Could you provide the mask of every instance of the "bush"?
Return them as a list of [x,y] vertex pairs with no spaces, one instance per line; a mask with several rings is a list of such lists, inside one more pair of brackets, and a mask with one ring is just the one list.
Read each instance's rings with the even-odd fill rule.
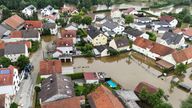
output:
[[32,46],[33,47],[29,48],[29,52],[35,52],[39,49],[39,45],[40,45],[39,41],[32,41],[31,39]]
[[42,35],[51,35],[51,33],[50,29],[45,29],[47,28],[43,29]]
[[18,103],[17,105],[14,101],[12,104],[11,102],[10,108],[18,108]]
[[83,73],[75,73],[73,74],[68,74],[67,76],[71,77],[72,80],[79,79],[83,79],[84,78]]
[[154,33],[150,32],[146,32],[149,36],[149,40],[154,41],[155,42],[157,37]]
[[108,52],[110,55],[111,56],[119,55],[119,52],[117,50],[113,49],[109,49]]

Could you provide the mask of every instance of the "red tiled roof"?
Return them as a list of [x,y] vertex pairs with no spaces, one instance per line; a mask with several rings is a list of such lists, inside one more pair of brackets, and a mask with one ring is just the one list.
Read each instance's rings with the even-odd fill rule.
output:
[[61,7],[61,11],[62,13],[65,12],[70,12],[68,13],[75,11],[73,10],[77,10],[75,6],[67,5],[63,5],[65,6]]
[[19,41],[15,42],[9,42],[9,44],[26,44],[27,48],[31,48],[32,46],[31,41]]
[[56,42],[56,46],[58,47],[69,46],[73,46],[73,39],[71,38],[59,38],[61,39],[57,39]]
[[145,82],[140,82],[136,87],[134,91],[137,93],[140,93],[144,88],[147,92],[151,93],[154,93],[158,91],[158,88],[157,88],[152,85]]
[[80,99],[79,97],[70,97],[72,98],[63,99],[55,101],[44,103],[41,105],[41,108],[81,108]]
[[12,38],[22,38],[22,32],[20,31],[12,31],[9,37]]
[[14,15],[10,17],[4,21],[4,23],[15,29],[16,29],[22,25],[22,23],[23,25],[25,21],[23,20],[25,19],[23,19],[17,15]]
[[182,50],[177,51],[173,53],[172,54],[173,57],[177,63],[180,63],[187,60],[192,58],[192,47],[187,48]]
[[95,73],[91,72],[86,72],[84,73],[83,73],[85,81],[86,80],[97,80],[98,79]]
[[122,104],[114,94],[113,96],[113,94],[109,89],[102,85],[100,86],[94,91],[88,95],[88,100],[92,108],[124,108],[124,106]]
[[169,16],[161,16],[160,19],[162,21],[170,22],[175,19],[173,18],[175,17]]
[[3,70],[9,70],[10,72],[6,74],[2,73],[0,73],[0,86],[8,85],[12,85],[13,84],[13,80],[14,72],[13,74],[14,67],[10,65],[8,68],[0,68],[1,72]]
[[135,10],[135,8],[128,8],[127,10],[123,10],[123,13],[129,13]]
[[45,61],[40,61],[40,75],[47,75],[51,74],[60,73],[62,72],[62,64],[60,60],[43,60]]
[[5,42],[1,40],[0,41],[0,49],[4,49]]
[[171,48],[161,44],[155,43],[151,49],[149,50],[152,52],[161,56],[164,56],[170,54],[175,51],[175,50]]
[[43,26],[43,25],[42,21],[37,21],[39,20],[35,21],[27,20],[25,22],[25,27],[28,28],[42,28]]
[[182,29],[183,34],[188,36],[192,37],[192,28],[184,28],[186,29]]
[[69,37],[73,38],[71,37],[75,38],[76,36],[76,30],[66,30],[62,29],[61,32],[61,37],[64,38],[71,38]]
[[5,98],[6,98],[5,94],[1,94],[0,97],[0,108],[4,108],[5,106]]
[[153,42],[149,40],[145,39],[141,37],[137,37],[139,38],[136,38],[134,42],[133,43],[133,44],[145,49],[148,48],[149,48],[149,49],[153,47]]

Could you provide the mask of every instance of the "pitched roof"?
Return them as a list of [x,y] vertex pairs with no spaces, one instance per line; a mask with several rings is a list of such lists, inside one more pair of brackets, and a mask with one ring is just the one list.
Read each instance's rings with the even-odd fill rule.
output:
[[5,101],[6,95],[4,94],[0,94],[0,108],[4,108],[5,106]]
[[43,28],[49,29],[53,29],[57,26],[56,25],[55,23],[44,23],[43,26]]
[[132,7],[133,8],[128,8],[125,10],[123,10],[123,13],[128,13],[128,14],[136,9]]
[[108,20],[107,19],[105,23],[103,23],[103,27],[104,26],[112,30],[113,29],[117,27],[118,27],[118,23]]
[[43,25],[42,21],[36,20],[37,21],[27,20],[25,22],[25,28],[42,28],[43,26]]
[[13,29],[17,29],[22,25],[23,25],[25,21],[23,20],[25,19],[23,19],[17,15],[14,15],[10,17],[3,22],[4,23],[13,28]]
[[80,98],[82,97],[70,97],[72,98],[63,99],[51,102],[43,103],[41,106],[41,108],[81,108],[81,105],[80,100],[81,102]]
[[14,67],[10,65],[8,68],[0,68],[0,86],[11,85],[13,84],[13,80],[14,74],[13,69],[14,71]]
[[[55,101],[59,99],[62,99],[72,97],[75,95],[74,92],[74,87],[73,89],[74,85],[73,82],[72,82],[70,77],[64,76],[60,74],[52,74],[51,76],[42,81],[41,88],[41,90],[39,94],[39,98],[41,99],[42,103],[47,102]],[[47,100],[51,98],[54,96],[58,95],[61,96],[50,101]]]
[[61,7],[61,12],[66,12],[70,13],[78,9],[74,6],[70,5],[63,5],[63,7]]
[[154,86],[145,82],[140,82],[136,87],[134,91],[137,93],[140,93],[144,88],[147,92],[151,93],[154,93],[158,91],[158,90],[159,89]]
[[92,26],[89,26],[88,30],[87,31],[89,36],[93,39],[99,35],[101,33],[100,30],[99,31],[96,27]]
[[180,63],[187,60],[192,58],[192,47],[190,47],[188,48],[174,52],[173,54],[172,52],[172,55],[174,59],[177,63]]
[[27,29],[29,30],[25,30],[15,31],[11,32],[10,36],[8,37],[13,38],[38,38],[39,34],[39,31],[37,30],[31,29]]
[[93,72],[86,72],[84,73],[83,73],[85,81],[86,80],[97,80],[98,79],[95,73]]
[[139,36],[143,34],[143,32],[138,30],[134,28],[129,27],[125,27],[127,28],[123,31],[126,33],[135,37]]
[[176,18],[172,17],[173,16],[162,16],[159,18],[161,21],[165,21],[169,23]]
[[62,64],[60,60],[43,60],[45,61],[40,61],[40,73],[39,71],[40,75],[47,75],[57,73],[62,73]]
[[145,39],[141,37],[137,37],[133,43],[133,44],[145,49],[148,48],[149,49],[153,47],[153,42],[149,40]]
[[143,21],[151,21],[151,18],[147,17],[138,17],[138,20]]
[[26,47],[24,43],[13,44],[11,43],[7,43],[5,44],[4,53],[5,55],[14,54],[21,54],[25,53],[26,50],[25,49]]
[[184,28],[183,30],[182,28],[182,33],[185,35],[192,37],[192,28]]
[[98,50],[100,52],[105,51],[103,50],[108,49],[110,48],[106,45],[102,45],[98,46],[93,47]]
[[22,32],[20,31],[12,31],[9,37],[12,38],[22,38]]
[[8,31],[8,29],[1,24],[0,25],[0,39],[1,39],[6,31]]
[[10,44],[24,44],[28,47],[26,48],[31,48],[32,46],[32,45],[31,41],[19,41],[15,42],[7,42]]
[[119,38],[115,38],[114,40],[116,44],[117,48],[119,48],[129,46],[129,42],[127,37],[117,37]]
[[124,106],[122,104],[114,94],[113,96],[113,94],[109,89],[102,85],[100,86],[94,91],[89,94],[88,95],[88,100],[92,108],[124,108]]
[[69,47],[73,46],[73,39],[71,38],[60,38],[55,41],[57,47],[68,47],[69,45]]
[[75,39],[76,35],[76,30],[66,30],[62,29],[61,32],[61,37],[63,38],[74,37]]
[[165,40],[168,45],[172,44],[177,45],[175,44],[180,44],[178,43],[182,40],[183,36],[172,32],[165,32],[162,37],[161,39]]

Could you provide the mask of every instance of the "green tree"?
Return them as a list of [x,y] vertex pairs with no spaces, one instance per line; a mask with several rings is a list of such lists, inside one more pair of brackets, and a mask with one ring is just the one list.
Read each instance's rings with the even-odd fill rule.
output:
[[131,15],[127,15],[126,17],[125,15],[125,23],[128,24],[133,23],[134,19],[135,18]]
[[6,68],[7,67],[10,65],[11,65],[11,60],[10,59],[3,56],[1,57],[0,58],[0,65],[1,65]]
[[181,108],[192,108],[192,96],[189,96],[186,100],[182,101],[181,106]]
[[17,105],[14,101],[12,104],[11,102],[10,108],[18,108],[18,103]]
[[146,32],[149,36],[149,40],[154,41],[155,42],[157,38],[157,36],[152,32]]
[[92,22],[92,18],[90,16],[86,16],[82,19],[81,23],[83,24],[90,25]]
[[22,55],[17,59],[16,64],[19,68],[21,70],[23,70],[26,65],[30,63],[30,62],[29,58],[23,55]]
[[46,28],[44,28],[42,32],[42,35],[51,35],[51,33],[50,29]]
[[187,65],[186,65],[182,63],[181,63],[177,65],[176,64],[175,74],[179,75],[183,75],[181,74],[186,73]]
[[71,17],[70,22],[74,22],[75,23],[80,24],[82,20],[82,16],[80,15],[75,15]]
[[[80,38],[88,37],[87,36],[87,32],[83,29],[78,29],[77,31],[77,35],[81,37]],[[83,39],[82,38],[82,40],[83,40]]]
[[109,49],[108,52],[110,55],[111,56],[119,55],[120,54],[117,50],[113,49]]
[[2,10],[2,18],[1,19],[2,21],[12,16],[12,14],[10,10],[6,8]]

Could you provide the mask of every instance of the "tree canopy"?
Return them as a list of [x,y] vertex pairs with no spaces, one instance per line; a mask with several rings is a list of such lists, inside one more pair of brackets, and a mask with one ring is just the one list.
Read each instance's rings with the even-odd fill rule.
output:
[[192,108],[192,96],[189,96],[186,100],[182,101],[181,106],[181,108]]
[[176,66],[175,73],[178,75],[183,75],[181,74],[186,73],[187,65],[186,65],[182,63],[181,63],[177,65]]
[[7,67],[10,65],[11,65],[11,60],[10,59],[3,56],[1,57],[0,58],[0,65],[1,65],[6,68]]
[[22,55],[17,59],[16,64],[19,68],[21,70],[23,70],[24,69],[26,65],[30,63],[29,58],[23,55]]
[[135,18],[131,15],[127,15],[126,17],[125,15],[125,23],[128,24],[133,23],[134,19]]

